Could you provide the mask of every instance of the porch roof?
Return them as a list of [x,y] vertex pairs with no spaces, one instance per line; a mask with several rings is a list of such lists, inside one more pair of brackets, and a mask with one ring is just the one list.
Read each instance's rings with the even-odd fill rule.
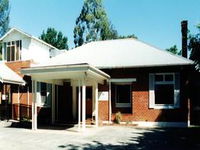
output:
[[46,82],[52,83],[59,80],[59,81],[70,80],[75,80],[92,79],[98,82],[98,83],[102,83],[110,78],[110,76],[104,72],[86,63],[82,63],[80,64],[69,64],[63,65],[45,66],[37,66],[29,68],[23,69],[22,68],[21,73],[29,75],[31,75],[32,79],[37,81]]
[[23,77],[21,77],[16,73],[10,69],[10,68],[6,66],[6,64],[1,62],[0,65],[0,82],[5,83],[16,84],[25,85],[26,82],[21,78]]

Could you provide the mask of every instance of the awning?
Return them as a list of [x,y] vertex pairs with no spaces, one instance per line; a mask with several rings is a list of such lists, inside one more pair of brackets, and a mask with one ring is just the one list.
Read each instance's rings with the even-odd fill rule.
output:
[[102,71],[86,63],[81,63],[83,64],[67,64],[63,65],[47,66],[37,66],[24,69],[21,70],[21,73],[28,75],[31,75],[32,79],[41,82],[52,83],[56,81],[62,81],[67,79],[72,80],[80,80],[89,79],[94,80],[99,83],[103,84],[106,79],[107,81],[110,77],[109,75]]
[[25,85],[26,82],[21,78],[23,77],[21,77],[16,73],[8,67],[4,64],[6,63],[0,63],[0,82],[4,83],[17,84],[21,85]]

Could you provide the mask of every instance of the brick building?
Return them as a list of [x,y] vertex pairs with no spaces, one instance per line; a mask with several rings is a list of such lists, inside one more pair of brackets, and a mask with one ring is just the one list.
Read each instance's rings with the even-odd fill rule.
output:
[[[191,69],[193,66],[193,62],[183,57],[174,55],[170,53],[135,39],[123,39],[119,40],[115,40],[92,42],[60,54],[49,57],[52,52],[52,47],[48,48],[49,58],[44,61],[37,61],[43,59],[43,55],[37,56],[41,59],[19,60],[14,60],[14,62],[8,62],[7,65],[17,73],[20,69],[23,77],[27,84],[20,89],[30,96],[25,96],[20,100],[20,104],[28,101],[30,106],[27,110],[32,118],[32,128],[37,129],[38,122],[45,122],[49,124],[64,123],[71,123],[78,124],[79,127],[85,128],[87,120],[91,120],[94,125],[110,123],[114,120],[116,112],[121,112],[122,116],[121,122],[131,123],[136,125],[151,126],[155,125],[162,126],[187,126],[188,120],[188,105],[187,84]],[[14,37],[14,32],[3,36],[2,40],[4,43],[7,36]],[[16,64],[12,68],[12,64]],[[25,114],[22,111],[21,115]],[[20,40],[16,38],[15,41]],[[14,106],[13,111],[16,109]],[[21,43],[24,43],[22,39]]]

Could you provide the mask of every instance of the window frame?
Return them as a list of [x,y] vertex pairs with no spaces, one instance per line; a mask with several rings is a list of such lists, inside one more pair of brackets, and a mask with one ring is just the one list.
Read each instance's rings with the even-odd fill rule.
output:
[[[109,80],[110,84],[111,82],[113,86],[114,84],[114,92],[115,90],[114,94],[115,93],[114,97],[115,107],[118,108],[130,108],[132,107],[133,99],[133,93],[132,89],[133,91],[132,83],[135,82],[136,82],[136,78],[112,78]],[[115,84],[116,85],[130,85],[130,103],[117,103],[116,96],[117,98],[116,88]]]
[[[132,96],[132,84],[130,83],[126,83],[120,82],[122,83],[114,83],[115,87],[115,106],[119,108],[130,108],[131,107],[131,103],[132,99],[131,100]],[[119,103],[118,100],[119,102],[118,98],[117,87],[121,85],[121,86],[125,85],[128,85],[130,89],[129,92],[130,92],[129,103]]]
[[[178,73],[171,72],[169,73],[150,73],[149,76],[149,108],[160,109],[172,109],[179,108],[180,106],[180,74]],[[156,104],[155,101],[155,86],[158,85],[170,85],[168,84],[173,84],[174,91],[174,95],[173,104]],[[156,74],[157,75],[163,75],[163,81],[155,81]],[[165,78],[166,75],[173,75],[173,80],[171,81],[166,81]]]
[[[16,41],[11,41],[3,42],[2,49],[3,56],[3,60],[8,62],[13,61],[20,61],[21,59],[22,44],[22,40],[14,40]],[[9,53],[9,57],[8,58],[8,53]],[[12,60],[12,56],[14,57]],[[9,48],[9,52],[8,51]],[[14,48],[14,52],[13,50]]]
[[[52,92],[52,84],[50,84],[42,82],[37,82],[37,91],[36,95],[37,101],[37,105],[41,107],[49,107],[51,106]],[[46,91],[42,91],[41,86],[43,85],[41,84],[46,84]],[[43,92],[46,92],[45,96],[41,93]]]

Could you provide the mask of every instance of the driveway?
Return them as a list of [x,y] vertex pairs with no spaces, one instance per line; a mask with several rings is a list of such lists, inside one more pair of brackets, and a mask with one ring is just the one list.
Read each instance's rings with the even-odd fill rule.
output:
[[48,130],[40,129],[36,131],[33,131],[29,129],[15,128],[0,126],[0,149],[3,150],[54,150],[67,150],[82,149],[86,150],[91,149],[120,149],[143,150],[192,150],[200,150],[200,128],[163,128],[159,129],[151,128],[141,128],[121,126],[106,126],[97,128],[90,128],[83,132],[78,132],[62,130]]

